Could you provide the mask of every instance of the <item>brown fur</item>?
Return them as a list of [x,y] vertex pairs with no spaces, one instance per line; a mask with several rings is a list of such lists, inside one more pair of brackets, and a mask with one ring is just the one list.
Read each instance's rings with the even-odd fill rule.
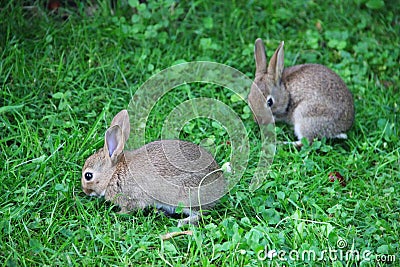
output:
[[[114,118],[113,123],[106,133],[105,138],[105,146],[87,159],[82,171],[82,188],[86,194],[96,196],[105,196],[105,199],[113,202],[121,208],[121,212],[126,212],[151,206],[156,206],[165,210],[172,210],[179,205],[185,207],[184,212],[190,216],[196,211],[212,207],[217,199],[225,193],[226,184],[223,175],[213,157],[204,149],[192,143],[178,140],[165,140],[152,142],[136,150],[125,152],[119,142],[125,143],[128,138],[124,135],[129,134],[129,126],[128,115],[126,111],[122,111]],[[85,177],[89,171],[94,177],[89,180]]]
[[317,64],[308,64],[298,65],[286,68],[283,67],[284,54],[282,42],[271,58],[267,68],[265,50],[261,39],[257,39],[255,47],[256,73],[254,82],[249,95],[248,99],[258,123],[263,124],[270,123],[271,119],[259,114],[266,108],[266,102],[269,98],[273,98],[273,104],[270,108],[275,120],[293,124],[295,133],[299,140],[305,136],[311,143],[316,138],[320,138],[324,137],[331,138],[341,138],[346,137],[344,133],[350,129],[354,120],[354,107],[352,95],[341,78],[331,70],[325,66]]

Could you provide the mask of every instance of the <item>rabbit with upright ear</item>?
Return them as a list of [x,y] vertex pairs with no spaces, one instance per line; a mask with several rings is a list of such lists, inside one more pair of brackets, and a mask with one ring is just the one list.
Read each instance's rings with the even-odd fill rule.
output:
[[281,43],[271,58],[267,67],[267,60],[264,45],[261,39],[257,39],[255,43],[255,57],[256,69],[255,78],[248,99],[250,105],[259,124],[265,124],[270,122],[270,119],[259,115],[263,109],[270,109],[275,120],[282,121],[294,125],[294,131],[299,141],[295,142],[296,145],[301,145],[301,139],[305,137],[310,143],[316,138],[347,138],[346,132],[351,128],[354,120],[354,107],[352,95],[341,78],[331,70],[325,66],[317,64],[305,64],[284,68],[284,42]]
[[182,207],[182,213],[188,217],[180,221],[179,225],[196,222],[199,218],[203,209],[211,208],[221,196],[225,193],[226,183],[222,172],[212,155],[202,148],[192,143],[179,140],[164,140],[152,142],[138,149],[131,151],[123,151],[130,132],[129,116],[127,110],[122,110],[113,119],[110,128],[105,132],[105,146],[88,158],[83,166],[81,182],[83,191],[90,196],[104,196],[106,200],[111,201],[118,205],[123,213],[152,206],[169,214],[174,214],[177,206]]

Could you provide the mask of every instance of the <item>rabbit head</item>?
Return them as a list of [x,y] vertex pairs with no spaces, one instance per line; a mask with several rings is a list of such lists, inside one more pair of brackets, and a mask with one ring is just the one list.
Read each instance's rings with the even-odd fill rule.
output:
[[82,170],[82,176],[81,181],[83,190],[87,195],[100,197],[105,195],[106,190],[111,178],[117,167],[123,160],[124,155],[123,151],[125,143],[129,137],[130,129],[129,118],[127,110],[121,110],[113,119],[110,128],[108,128],[105,134],[105,142],[104,147],[100,149],[94,154],[87,159]]
[[255,49],[254,53],[256,65],[256,70],[255,77],[248,99],[250,105],[259,124],[265,124],[270,123],[268,119],[261,115],[257,116],[257,114],[261,114],[262,111],[270,108],[275,117],[285,113],[289,104],[289,94],[282,82],[282,78],[284,67],[284,42],[281,43],[271,58],[268,65],[264,45],[261,39],[257,39],[255,43]]

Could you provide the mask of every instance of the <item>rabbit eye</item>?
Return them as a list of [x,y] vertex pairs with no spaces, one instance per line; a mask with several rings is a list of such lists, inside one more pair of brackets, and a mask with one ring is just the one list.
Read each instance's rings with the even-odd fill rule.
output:
[[86,172],[85,175],[84,174],[86,180],[89,181],[93,178],[93,173],[89,172]]
[[270,107],[273,105],[273,100],[270,96],[267,100],[267,104],[269,108]]

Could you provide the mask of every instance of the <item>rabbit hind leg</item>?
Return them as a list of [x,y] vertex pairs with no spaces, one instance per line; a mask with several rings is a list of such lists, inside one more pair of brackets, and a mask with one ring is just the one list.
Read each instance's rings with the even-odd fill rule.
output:
[[178,225],[178,227],[180,227],[187,224],[197,225],[200,218],[200,214],[198,211],[194,211],[188,208],[184,208],[182,212],[186,215],[189,216],[183,219],[179,220]]
[[338,131],[338,130],[335,126],[336,121],[331,118],[325,117],[305,117],[295,122],[294,130],[297,137],[300,142],[302,138],[306,137],[311,145],[315,138],[324,138],[322,137],[331,138],[337,138],[346,139],[347,135]]

